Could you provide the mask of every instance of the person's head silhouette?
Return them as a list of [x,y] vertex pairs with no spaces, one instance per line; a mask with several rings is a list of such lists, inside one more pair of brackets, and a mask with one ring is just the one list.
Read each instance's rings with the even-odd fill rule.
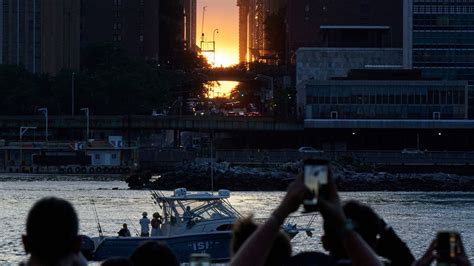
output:
[[77,214],[72,205],[65,200],[51,197],[52,198],[44,198],[35,203],[29,212],[26,222],[26,234],[22,236],[23,244],[26,252],[31,255],[30,259],[41,264],[50,265],[55,265],[71,256],[79,254],[81,241],[78,235],[79,223]]

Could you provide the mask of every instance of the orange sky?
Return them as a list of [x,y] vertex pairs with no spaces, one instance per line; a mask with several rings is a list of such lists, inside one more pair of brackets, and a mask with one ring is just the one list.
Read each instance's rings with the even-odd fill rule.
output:
[[[219,34],[216,34],[216,66],[227,66],[239,63],[238,62],[238,7],[236,6],[237,0],[197,0],[197,36],[198,47],[200,46],[202,27],[202,12],[203,6],[207,6],[204,24],[204,32],[207,41],[212,41],[214,29],[219,28]],[[209,63],[213,64],[213,54],[207,55]]]

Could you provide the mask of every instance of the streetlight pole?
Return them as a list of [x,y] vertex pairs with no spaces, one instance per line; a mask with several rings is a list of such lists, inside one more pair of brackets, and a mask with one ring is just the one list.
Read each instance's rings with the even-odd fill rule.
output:
[[19,135],[20,143],[20,166],[24,165],[23,164],[23,160],[22,143],[22,136],[30,129],[36,129],[36,127],[27,127],[24,126],[20,127]]
[[219,34],[219,29],[215,28],[217,29],[214,29],[213,34],[213,44],[214,60],[214,66],[216,66],[216,46],[215,37],[216,33]]
[[75,72],[72,73],[71,90],[71,113],[73,117],[74,115],[74,94]]
[[43,113],[43,114],[45,117],[45,138],[47,143],[48,139],[48,108],[39,108],[38,111]]
[[89,140],[89,136],[90,134],[89,135],[90,130],[89,132],[90,119],[89,121],[90,117],[89,108],[82,108],[81,111],[84,111],[86,116],[86,142],[90,141]]

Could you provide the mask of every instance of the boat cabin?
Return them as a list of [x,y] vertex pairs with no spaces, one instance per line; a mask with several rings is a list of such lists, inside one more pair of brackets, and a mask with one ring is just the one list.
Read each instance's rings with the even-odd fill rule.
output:
[[231,205],[228,200],[230,196],[230,191],[226,190],[219,190],[217,194],[206,192],[194,193],[190,193],[184,188],[175,189],[173,196],[164,196],[161,192],[155,191],[152,192],[155,202],[160,208],[162,213],[163,223],[161,228],[164,235],[188,234],[187,233],[226,231],[230,230],[235,220],[241,216]]

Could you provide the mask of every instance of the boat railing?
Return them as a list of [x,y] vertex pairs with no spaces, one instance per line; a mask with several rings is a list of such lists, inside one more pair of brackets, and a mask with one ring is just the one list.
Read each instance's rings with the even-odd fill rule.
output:
[[[295,224],[297,225],[297,229],[301,229],[306,231],[306,229],[312,229],[312,228],[317,216],[316,214],[302,214],[304,215],[300,215],[290,216],[286,219],[284,224],[288,224],[292,225]],[[307,221],[305,226],[303,228],[300,224],[301,221]]]
[[[287,225],[293,226],[294,229],[300,231],[306,231],[306,232],[314,230],[313,226],[316,220],[317,216],[316,214],[301,214],[303,215],[298,215],[290,216],[286,218],[284,223],[283,226],[289,226]],[[258,223],[263,223],[269,219],[270,218],[255,218],[254,220]]]

